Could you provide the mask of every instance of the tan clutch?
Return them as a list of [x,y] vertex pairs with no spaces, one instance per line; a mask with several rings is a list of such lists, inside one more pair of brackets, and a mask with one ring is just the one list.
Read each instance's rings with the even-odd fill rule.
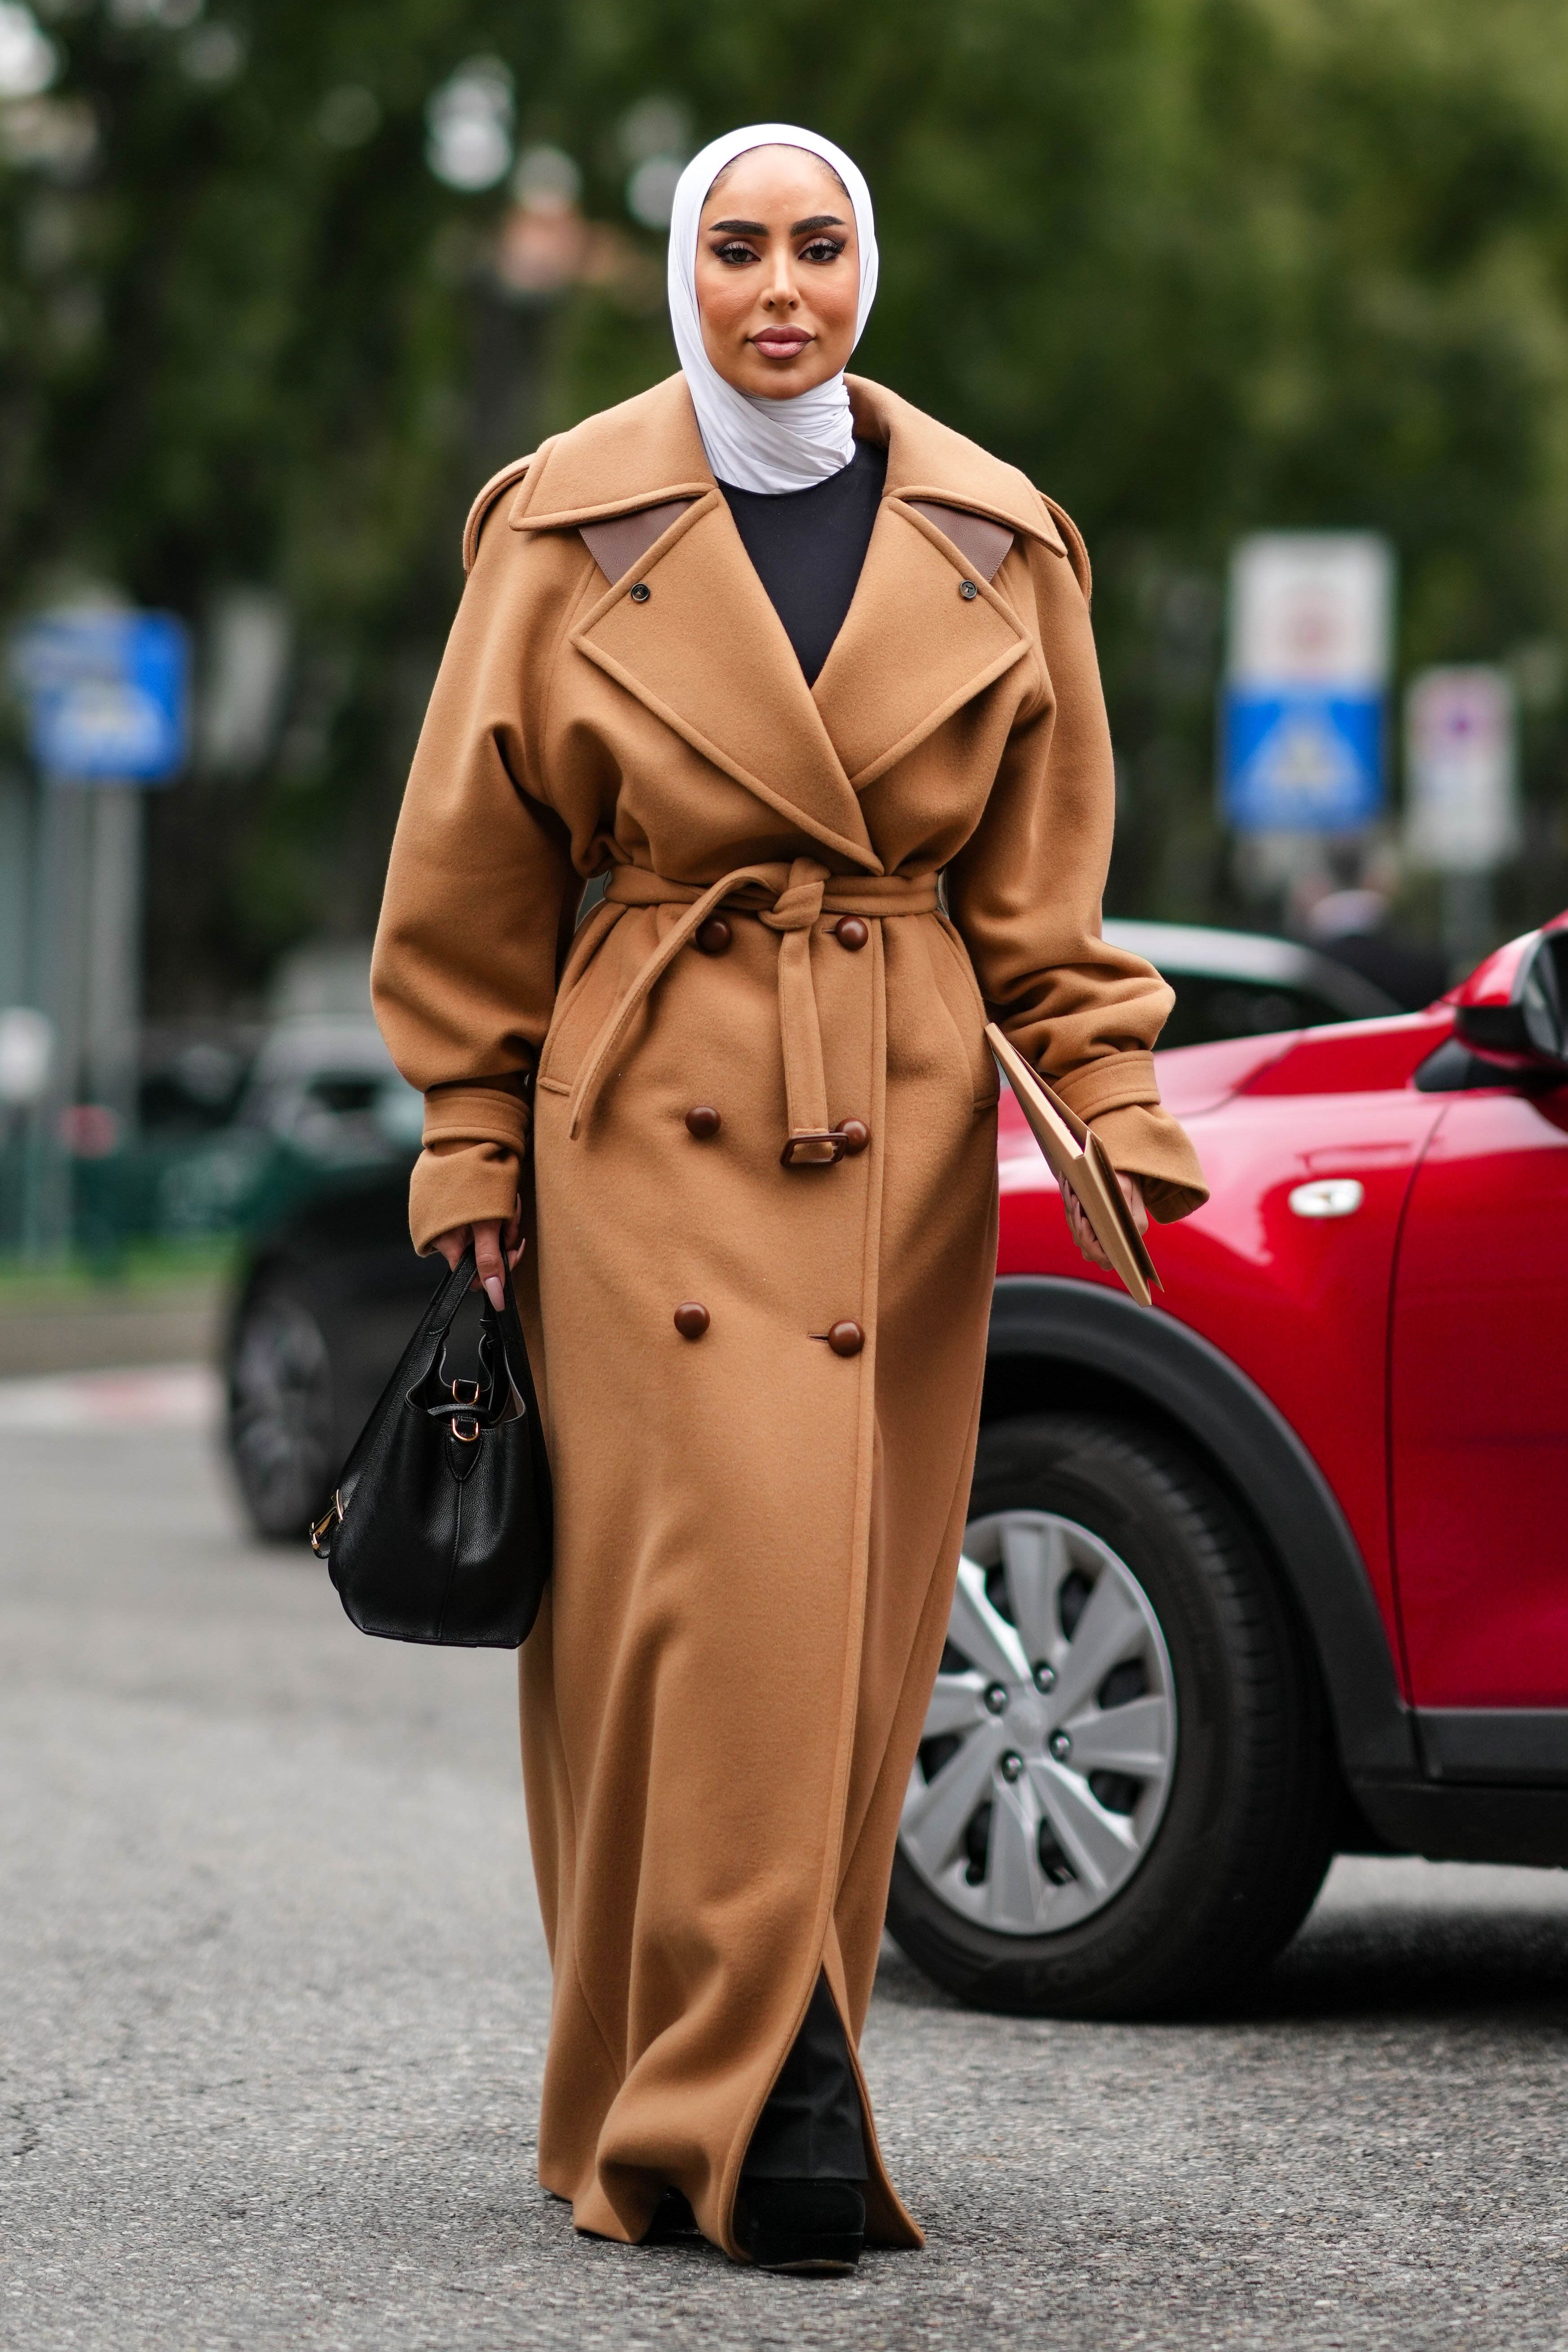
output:
[[1060,1187],[1073,1191],[1115,1272],[1137,1304],[1150,1306],[1152,1286],[1163,1286],[1142,1236],[1138,1233],[1106,1148],[1088,1125],[1033,1071],[995,1024],[987,1023],[984,1034]]

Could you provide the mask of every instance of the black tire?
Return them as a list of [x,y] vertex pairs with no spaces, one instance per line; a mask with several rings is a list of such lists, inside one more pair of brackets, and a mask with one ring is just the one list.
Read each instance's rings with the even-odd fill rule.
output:
[[1017,1509],[1058,1513],[1108,1543],[1137,1580],[1160,1623],[1173,1676],[1178,1729],[1170,1792],[1146,1852],[1132,1875],[1097,1912],[1057,1934],[1004,1934],[977,1924],[946,1903],[901,1849],[895,1859],[887,1924],[902,1950],[934,1981],[969,2005],[1015,2014],[1135,2019],[1215,2007],[1258,1976],[1293,1934],[1312,1903],[1331,1860],[1337,1781],[1321,1682],[1306,1637],[1245,1520],[1197,1463],[1159,1433],[1099,1415],[1051,1414],[990,1423],[980,1433],[971,1518]]
[[299,1540],[326,1507],[339,1455],[331,1353],[320,1311],[305,1278],[277,1271],[262,1275],[241,1301],[231,1335],[227,1369],[226,1445],[245,1508],[258,1535],[269,1541]]

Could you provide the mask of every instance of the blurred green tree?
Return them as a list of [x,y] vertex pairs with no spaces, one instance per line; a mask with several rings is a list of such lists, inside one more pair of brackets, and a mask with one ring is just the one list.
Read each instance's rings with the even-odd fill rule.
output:
[[[1226,909],[1228,883],[1212,806],[1210,731],[1226,551],[1239,530],[1270,523],[1375,527],[1391,533],[1402,560],[1402,660],[1510,658],[1529,700],[1530,829],[1510,911],[1536,916],[1568,898],[1560,674],[1568,619],[1568,80],[1554,0],[769,0],[751,13],[711,0],[377,0],[57,1],[44,20],[63,68],[47,92],[0,104],[0,543],[11,604],[94,577],[205,622],[235,584],[279,592],[294,619],[287,722],[256,774],[197,773],[155,808],[153,988],[165,1004],[229,997],[303,931],[367,929],[407,754],[458,582],[454,528],[478,479],[533,436],[661,375],[673,363],[659,290],[656,184],[669,157],[738,119],[791,116],[820,124],[864,162],[879,203],[884,285],[859,364],[1022,466],[1079,516],[1097,561],[1097,617],[1127,799],[1114,891],[1122,908],[1197,916]],[[496,238],[517,196],[470,121],[466,190],[426,168],[430,96],[468,58],[499,60],[492,133],[581,172],[590,238],[568,293],[549,295],[550,267],[495,269]]]

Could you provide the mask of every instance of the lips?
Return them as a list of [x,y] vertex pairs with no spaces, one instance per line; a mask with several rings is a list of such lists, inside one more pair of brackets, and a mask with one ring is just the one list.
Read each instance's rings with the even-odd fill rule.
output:
[[765,331],[752,339],[754,346],[763,355],[772,358],[792,358],[805,347],[812,338],[800,330],[777,329]]

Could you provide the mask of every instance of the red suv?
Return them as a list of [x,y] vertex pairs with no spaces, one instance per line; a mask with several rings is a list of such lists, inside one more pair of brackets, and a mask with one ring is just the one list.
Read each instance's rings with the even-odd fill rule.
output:
[[1301,1921],[1336,1851],[1568,1864],[1568,916],[1497,952],[1453,994],[1415,1014],[1178,1049],[1160,1057],[1163,1096],[1192,1129],[1213,1191],[1202,1213],[1152,1237],[1165,1291],[1147,1312],[1072,1251],[1052,1180],[1010,1097],[1001,1125],[1002,1239],[983,1426],[960,1589],[905,1811],[888,1924],[915,1962],[967,2002],[1020,2012],[1143,2015],[1224,1996],[1263,1968]]

